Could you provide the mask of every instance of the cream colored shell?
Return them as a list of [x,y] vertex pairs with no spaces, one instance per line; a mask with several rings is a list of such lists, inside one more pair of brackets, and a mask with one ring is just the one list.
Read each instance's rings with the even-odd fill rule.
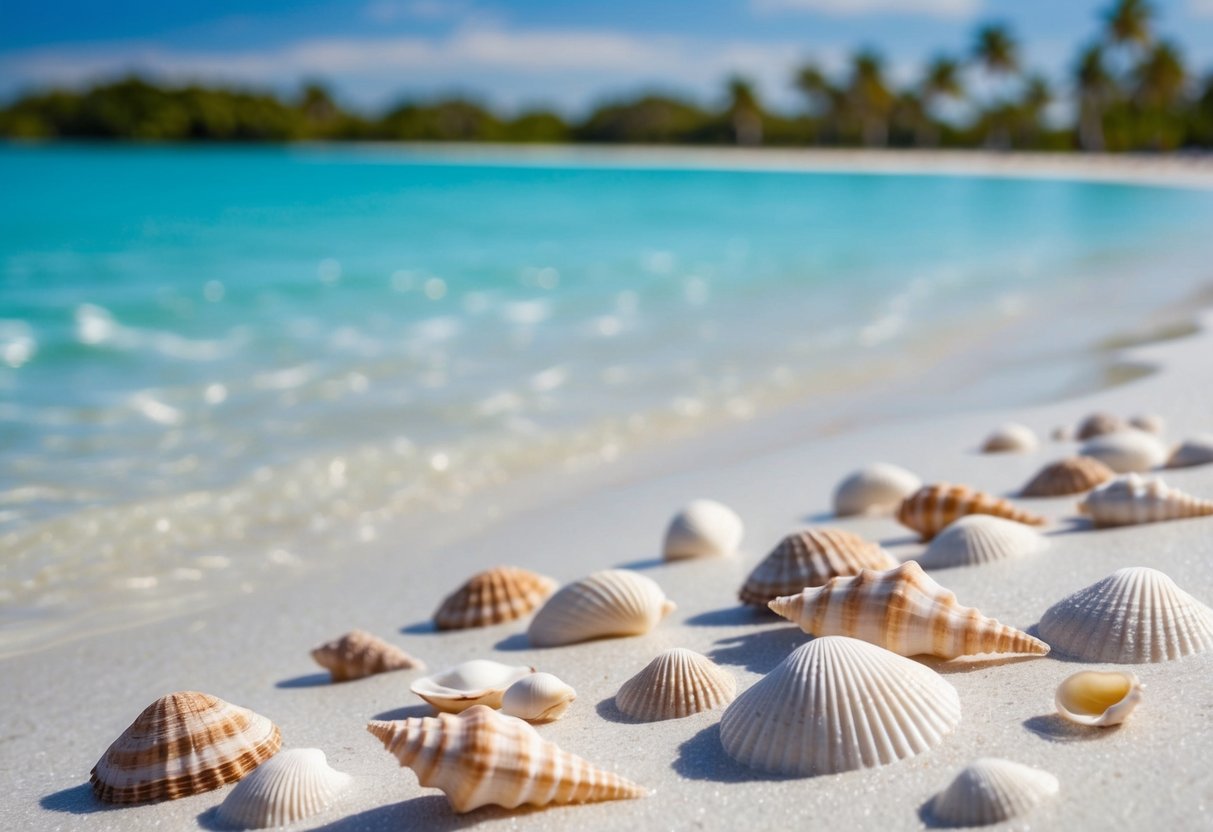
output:
[[676,608],[676,604],[666,598],[659,585],[650,578],[629,570],[604,570],[567,585],[550,598],[534,617],[528,629],[528,639],[534,647],[547,647],[571,644],[599,638],[642,635],[650,631],[666,616]]
[[839,516],[892,513],[904,498],[921,487],[921,480],[915,474],[901,467],[886,463],[874,463],[851,473],[839,483],[834,492],[833,503],[835,514]]
[[488,660],[471,660],[436,674],[418,679],[411,685],[410,690],[439,711],[457,713],[477,705],[486,705],[492,708],[501,708],[504,692],[517,681],[535,672],[532,666],[511,666]]
[[1184,441],[1173,449],[1166,463],[1167,468],[1181,468],[1209,464],[1213,464],[1213,434],[1200,434]]
[[848,531],[831,528],[812,528],[788,535],[752,570],[739,592],[739,599],[744,603],[764,607],[773,598],[795,592],[807,586],[818,586],[835,576],[856,574],[864,568],[889,568],[896,565],[896,560],[880,546]]
[[633,719],[644,722],[681,718],[703,711],[722,707],[733,700],[736,690],[736,681],[732,675],[701,654],[684,648],[675,648],[661,653],[637,674],[622,685],[615,698],[616,705],[620,712]]
[[971,514],[989,514],[1029,525],[1044,525],[1046,521],[1044,517],[1022,510],[1008,501],[965,486],[946,483],[937,483],[925,486],[904,500],[898,509],[896,517],[900,523],[920,533],[924,540],[930,540],[941,531],[960,517]]
[[311,652],[312,658],[321,666],[329,670],[333,682],[353,680],[380,673],[404,669],[424,669],[424,664],[401,649],[365,631],[354,630],[337,639],[314,648]]
[[1111,527],[1209,516],[1213,516],[1213,500],[1201,499],[1167,486],[1160,478],[1128,474],[1095,489],[1078,506],[1079,511],[1089,516],[1096,527]]
[[982,453],[1029,453],[1034,451],[1040,446],[1036,435],[1031,429],[1021,424],[1010,422],[1002,425],[995,429],[984,441],[981,448]]
[[243,829],[258,829],[284,826],[316,815],[328,809],[349,785],[352,777],[329,767],[323,750],[312,748],[285,750],[259,766],[233,789],[217,810],[219,818],[227,826]]
[[509,687],[503,695],[501,709],[502,713],[534,723],[552,722],[562,717],[576,697],[576,691],[569,685],[550,673],[537,672],[523,677]]
[[1116,473],[1103,463],[1090,457],[1076,456],[1053,463],[1042,468],[1023,488],[1019,495],[1023,497],[1052,497],[1083,493],[1114,478]]
[[1163,436],[1166,431],[1166,423],[1161,415],[1149,413],[1142,413],[1132,417],[1127,421],[1130,426],[1157,436]]
[[518,567],[500,566],[476,574],[444,600],[434,615],[435,625],[442,630],[459,629],[489,626],[515,620],[529,614],[556,590],[556,582],[552,579]]
[[743,537],[743,524],[736,512],[721,503],[712,500],[700,499],[691,502],[675,515],[668,526],[663,545],[663,556],[665,560],[673,560],[734,555],[737,551]]
[[996,824],[1025,814],[1059,793],[1059,781],[1051,773],[1007,760],[992,758],[980,758],[962,769],[948,787],[934,798],[931,807],[931,814],[934,820],[945,825],[970,827]]
[[1048,540],[1034,529],[1023,524],[990,515],[968,515],[957,520],[945,528],[930,544],[922,556],[915,558],[924,569],[936,569],[981,564],[1033,555],[1048,548]]
[[1142,685],[1136,674],[1125,671],[1100,672],[1087,670],[1073,674],[1065,679],[1056,689],[1055,702],[1058,712],[1067,719],[1086,726],[1107,727],[1118,725],[1126,721],[1142,699]]
[[1075,429],[1074,437],[1081,442],[1098,436],[1107,435],[1127,429],[1127,424],[1120,418],[1104,412],[1096,412],[1085,418]]
[[1167,448],[1159,438],[1151,434],[1135,429],[1128,429],[1096,437],[1083,444],[1079,451],[1081,455],[1097,459],[1117,473],[1145,472],[1163,465],[1167,458]]

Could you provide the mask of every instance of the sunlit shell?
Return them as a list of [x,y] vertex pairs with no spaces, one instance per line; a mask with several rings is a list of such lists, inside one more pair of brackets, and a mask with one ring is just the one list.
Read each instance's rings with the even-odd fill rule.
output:
[[409,689],[441,712],[458,713],[476,705],[486,705],[492,708],[501,708],[503,694],[513,683],[536,671],[532,666],[511,666],[488,660],[471,660],[439,673],[415,680]]
[[501,715],[486,707],[474,707],[457,716],[447,714],[389,722],[373,721],[366,727],[402,765],[412,768],[422,786],[441,788],[454,811],[462,813],[490,804],[512,809],[525,804],[541,806],[645,797],[648,790],[611,772],[603,770],[543,739],[534,728],[518,718]]
[[515,620],[528,614],[541,604],[556,589],[556,582],[550,578],[516,567],[503,566],[480,572],[444,600],[434,615],[434,623],[440,630],[458,629],[489,626]]
[[424,664],[397,647],[365,631],[354,630],[337,639],[314,648],[311,652],[313,659],[321,666],[329,670],[332,681],[338,682],[356,679],[380,673],[404,669],[424,669]]
[[1213,464],[1213,434],[1201,434],[1188,439],[1176,446],[1170,455],[1166,463],[1167,468],[1181,468],[1209,464]]
[[1127,567],[1065,598],[1046,611],[1039,625],[1039,633],[1057,651],[1075,658],[1095,662],[1130,663],[1159,662],[1181,658],[1213,647],[1213,610],[1183,591],[1166,574],[1147,567]]
[[932,669],[870,644],[845,637],[831,636],[815,639],[797,648],[777,667],[743,693],[724,712],[720,724],[720,737],[727,754],[739,763],[764,772],[801,776],[827,774],[888,764],[919,754],[939,744],[959,723],[961,712],[957,691]]
[[1084,441],[1099,436],[1110,434],[1127,429],[1126,423],[1118,417],[1104,412],[1095,412],[1082,421],[1075,430],[1074,438],[1080,441]]
[[622,685],[615,698],[616,705],[621,713],[636,720],[646,722],[679,718],[724,706],[733,700],[736,690],[736,681],[732,675],[701,654],[681,647],[662,652],[637,674]]
[[738,594],[743,603],[763,607],[773,598],[792,593],[809,586],[818,586],[839,575],[853,575],[865,568],[885,569],[896,565],[897,561],[880,546],[848,531],[830,528],[813,528],[787,535],[752,571]]
[[892,513],[904,498],[921,487],[921,481],[914,473],[895,465],[884,463],[874,463],[852,473],[842,480],[836,488],[832,499],[836,516],[846,516],[863,514]]
[[218,809],[219,819],[227,826],[244,829],[257,829],[283,826],[319,814],[330,807],[351,782],[351,777],[330,767],[323,751],[313,748],[285,750],[259,766],[233,789]]
[[944,529],[930,544],[923,555],[915,559],[923,568],[936,569],[987,563],[1035,554],[1047,548],[1048,540],[1033,528],[999,517],[978,514],[962,517]]
[[769,603],[773,611],[796,624],[805,632],[815,636],[842,635],[864,640],[904,656],[927,654],[946,658],[985,653],[1024,653],[1042,655],[1049,653],[1049,646],[1027,634],[985,616],[975,609],[959,605],[954,594],[931,579],[915,561],[908,561],[893,569],[885,571],[864,570],[858,576],[834,578],[822,587],[805,589],[795,595],[777,598]]
[[743,525],[739,516],[730,508],[714,500],[699,499],[691,502],[674,516],[667,529],[663,546],[663,556],[665,560],[671,560],[732,555],[736,553],[743,535]]
[[539,647],[566,645],[599,638],[641,635],[650,631],[677,606],[664,595],[659,585],[650,578],[629,570],[604,570],[565,586],[549,599],[534,617],[528,630],[530,644]]
[[1097,437],[1086,442],[1080,449],[1080,455],[1096,458],[1117,473],[1145,472],[1163,465],[1166,461],[1168,455],[1166,446],[1157,436],[1135,429],[1128,429],[1118,432]]
[[941,825],[963,827],[984,826],[1002,822],[1024,814],[1059,793],[1059,781],[1051,773],[1007,760],[992,758],[981,758],[962,769],[948,787],[934,798],[930,808],[932,819]]
[[997,428],[989,435],[983,443],[981,449],[982,453],[1028,453],[1036,450],[1039,444],[1037,437],[1031,429],[1021,424],[1015,423],[1005,423]]
[[1156,414],[1144,413],[1132,417],[1127,421],[1130,426],[1158,436],[1164,435],[1166,431],[1166,424],[1164,418]]
[[1092,491],[1078,506],[1079,511],[1089,516],[1096,527],[1111,527],[1209,516],[1213,516],[1213,500],[1201,499],[1166,485],[1160,478],[1129,474],[1118,478]]
[[1085,726],[1106,727],[1115,726],[1126,721],[1142,699],[1142,686],[1136,674],[1123,671],[1104,672],[1087,670],[1076,673],[1066,678],[1057,688],[1055,699],[1057,710],[1065,718]]
[[1093,458],[1077,455],[1046,466],[1020,491],[1021,497],[1055,497],[1083,493],[1114,478],[1117,473],[1102,462]]
[[177,691],[150,704],[108,749],[92,770],[90,781],[97,798],[111,803],[135,803],[174,799],[209,791],[239,780],[276,753],[282,744],[279,729],[269,719],[205,693]]
[[539,672],[527,675],[510,686],[503,695],[501,709],[502,713],[534,723],[542,723],[554,721],[562,717],[576,697],[576,690],[552,674]]
[[925,486],[902,502],[897,513],[897,521],[918,532],[924,540],[930,540],[947,526],[961,517],[970,514],[989,514],[1029,525],[1043,525],[1047,522],[1045,518],[1020,509],[1008,501],[964,486],[944,483]]

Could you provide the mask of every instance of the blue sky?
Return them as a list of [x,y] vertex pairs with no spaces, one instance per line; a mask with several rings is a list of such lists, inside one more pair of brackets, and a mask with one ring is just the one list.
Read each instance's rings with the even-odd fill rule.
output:
[[[290,91],[304,78],[325,80],[345,103],[372,109],[405,97],[427,97],[454,92],[473,93],[507,109],[543,104],[576,113],[612,95],[657,88],[713,101],[724,78],[735,71],[754,78],[769,101],[788,107],[795,102],[787,81],[793,67],[809,58],[837,70],[857,46],[875,46],[886,55],[891,72],[899,79],[912,79],[929,56],[939,53],[962,55],[969,50],[975,25],[984,20],[1008,21],[1020,37],[1026,66],[1064,80],[1077,46],[1097,34],[1106,0],[618,0],[594,3],[486,0],[327,0],[320,2],[209,0],[1,0],[0,5],[0,97],[34,87],[80,84],[133,71],[170,79],[237,83]],[[1192,68],[1213,71],[1213,0],[1156,0],[1159,33],[1177,41]]]

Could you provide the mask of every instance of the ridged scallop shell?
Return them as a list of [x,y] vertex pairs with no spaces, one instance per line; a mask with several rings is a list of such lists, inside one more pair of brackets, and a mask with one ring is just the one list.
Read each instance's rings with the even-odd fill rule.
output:
[[765,772],[802,776],[827,774],[888,764],[920,754],[939,744],[959,723],[961,712],[957,691],[934,670],[865,642],[836,635],[812,640],[793,651],[781,664],[744,692],[725,710],[720,723],[720,739],[729,756],[743,765]]
[[1020,493],[1022,497],[1051,497],[1071,495],[1086,492],[1116,477],[1116,472],[1100,461],[1090,457],[1076,456],[1045,466],[1024,487]]
[[628,570],[604,570],[565,586],[552,596],[534,617],[527,631],[530,644],[539,647],[566,645],[599,638],[642,635],[650,631],[666,616],[676,608],[676,604],[666,598],[659,585],[650,578]]
[[280,730],[269,719],[205,693],[177,691],[150,704],[108,749],[91,771],[90,781],[97,798],[110,803],[134,803],[176,799],[208,791],[241,779],[262,762],[273,756],[281,746]]
[[1201,434],[1184,441],[1173,449],[1166,463],[1167,468],[1180,468],[1213,463],[1213,434]]
[[1008,760],[993,758],[980,758],[962,769],[948,787],[934,798],[931,807],[932,818],[943,825],[963,827],[983,826],[1002,822],[1024,814],[1059,793],[1059,781],[1051,773]]
[[1126,567],[1060,601],[1046,611],[1039,625],[1039,633],[1059,652],[1085,661],[1117,663],[1142,663],[1172,660],[1213,648],[1213,610],[1183,591],[1165,573],[1146,567]]
[[622,685],[615,698],[616,705],[621,713],[638,721],[647,722],[681,718],[703,711],[721,707],[732,701],[736,692],[736,681],[732,675],[701,654],[684,648],[675,648],[661,653],[637,674]]
[[534,723],[543,723],[555,721],[561,717],[576,698],[576,690],[552,674],[540,672],[528,675],[512,684],[503,695],[501,709],[502,713]]
[[884,463],[875,463],[853,472],[841,481],[835,490],[833,498],[834,511],[837,516],[883,513],[892,513],[904,498],[921,487],[921,481],[914,473],[895,465]]
[[976,609],[959,605],[954,594],[931,579],[915,561],[908,561],[893,569],[885,571],[864,570],[858,576],[834,578],[822,587],[805,589],[800,594],[773,599],[769,606],[774,612],[800,626],[803,631],[815,636],[842,635],[864,640],[903,656],[927,654],[949,659],[964,655],[987,653],[1022,653],[1046,655],[1050,646],[1029,635],[983,615]]
[[813,528],[788,535],[753,569],[739,592],[739,598],[743,603],[763,607],[773,598],[795,592],[805,587],[822,585],[831,578],[842,575],[853,575],[866,568],[885,569],[896,565],[897,561],[880,546],[848,531],[830,528]]
[[488,660],[471,660],[439,673],[415,680],[409,689],[441,712],[458,713],[476,705],[486,705],[492,708],[501,708],[503,694],[511,685],[535,671],[531,666],[511,666]]
[[1160,478],[1128,474],[1095,489],[1078,506],[1079,511],[1091,517],[1095,527],[1112,527],[1208,516],[1213,515],[1213,501],[1198,498],[1166,485]]
[[1110,434],[1127,429],[1126,423],[1118,417],[1104,412],[1097,412],[1090,415],[1080,422],[1075,431],[1074,438],[1080,441],[1084,441],[1099,436]]
[[1098,727],[1108,727],[1120,724],[1127,720],[1142,699],[1142,686],[1136,674],[1123,671],[1100,672],[1087,670],[1073,674],[1065,679],[1058,687],[1055,696],[1055,702],[1058,712],[1065,718],[1082,725]]
[[930,544],[922,556],[915,559],[925,569],[936,569],[981,564],[1031,555],[1047,549],[1048,540],[1034,529],[1020,523],[989,515],[969,515],[959,519],[944,529]]
[[333,682],[353,680],[380,673],[404,669],[424,669],[424,664],[397,647],[365,631],[354,630],[337,639],[314,648],[311,652],[312,658],[321,666],[329,670]]
[[1168,457],[1167,448],[1159,438],[1151,434],[1135,429],[1127,429],[1122,431],[1093,438],[1080,447],[1080,455],[1096,458],[1117,473],[1144,472],[1163,465]]
[[1156,414],[1144,413],[1131,417],[1128,421],[1129,426],[1159,436],[1165,435],[1166,430],[1166,423],[1163,417]]
[[570,804],[643,797],[649,793],[643,787],[594,765],[544,740],[529,724],[517,718],[501,715],[486,707],[475,707],[457,716],[447,714],[389,722],[373,721],[366,727],[402,765],[414,769],[422,786],[441,788],[455,812],[463,813],[490,804],[512,809],[522,805]]
[[438,630],[447,630],[490,626],[518,619],[530,613],[552,594],[558,584],[550,578],[517,567],[501,566],[478,573],[443,601],[433,617]]
[[245,829],[257,829],[283,826],[319,814],[330,807],[351,782],[352,777],[329,767],[323,750],[312,748],[284,750],[257,768],[234,788],[217,810],[219,819],[229,826]]
[[897,513],[897,521],[918,532],[924,540],[930,540],[947,526],[961,517],[970,514],[989,514],[1029,525],[1043,525],[1047,522],[1045,518],[1020,509],[1006,500],[972,489],[967,486],[938,483],[926,486],[902,502]]
[[676,514],[668,526],[663,545],[663,556],[665,560],[671,560],[732,555],[736,553],[743,535],[743,524],[739,516],[731,508],[712,500],[701,499],[693,501]]
[[1028,453],[1036,450],[1039,444],[1036,434],[1029,428],[1019,423],[1005,423],[994,430],[984,441],[980,451],[984,453]]

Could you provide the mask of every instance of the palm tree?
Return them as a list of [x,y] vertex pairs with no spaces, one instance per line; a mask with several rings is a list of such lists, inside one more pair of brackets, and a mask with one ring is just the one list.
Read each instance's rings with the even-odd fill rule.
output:
[[1178,49],[1172,43],[1160,42],[1145,57],[1135,70],[1136,97],[1143,106],[1166,110],[1180,98],[1186,79],[1186,71]]
[[732,127],[735,141],[738,145],[753,146],[761,144],[763,135],[762,110],[752,83],[738,75],[729,79],[727,87],[729,99],[727,111]]
[[862,50],[853,57],[850,83],[847,92],[848,102],[859,123],[863,144],[870,147],[887,145],[889,116],[893,105],[894,97],[884,78],[883,59],[873,50]]
[[1104,110],[1114,88],[1114,82],[1106,66],[1103,46],[1094,42],[1080,54],[1074,77],[1079,96],[1079,143],[1084,150],[1097,152],[1104,150],[1105,145],[1103,125]]
[[844,93],[837,88],[819,67],[813,64],[806,64],[797,71],[793,80],[794,86],[805,96],[809,113],[821,120],[822,124],[818,131],[822,139],[831,142],[837,140],[837,127],[844,105]]
[[[977,33],[973,56],[991,79],[1008,78],[1016,73],[1019,67],[1018,45],[1006,24],[994,23],[982,26]],[[1010,106],[1004,101],[987,107],[987,118],[983,119],[987,128],[987,144],[994,147],[1005,147],[1009,142],[1008,129]]]
[[939,130],[932,117],[932,105],[938,100],[944,98],[957,99],[963,96],[963,86],[960,76],[960,65],[958,61],[945,56],[936,56],[928,65],[919,86],[919,97],[923,110],[923,118],[920,123],[922,133],[915,136],[916,144],[934,146],[938,144]]
[[1039,74],[1033,74],[1026,81],[1019,107],[1021,140],[1024,145],[1031,145],[1042,130],[1042,121],[1045,111],[1053,99],[1052,90],[1046,78]]
[[1110,44],[1120,47],[1135,46],[1141,48],[1147,47],[1152,40],[1151,23],[1155,10],[1146,0],[1118,0],[1105,14],[1106,38]]

